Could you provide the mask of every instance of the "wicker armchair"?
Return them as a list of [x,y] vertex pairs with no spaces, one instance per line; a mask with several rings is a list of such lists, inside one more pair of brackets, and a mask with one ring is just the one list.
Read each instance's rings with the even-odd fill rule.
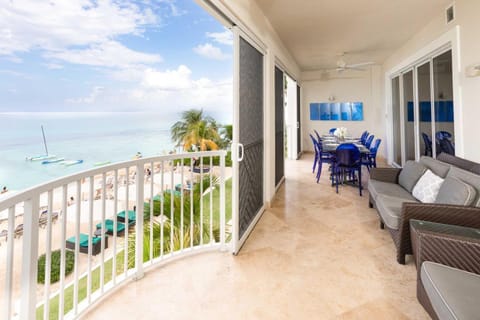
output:
[[[402,206],[399,226],[398,230],[390,228],[386,225],[380,215],[380,226],[383,230],[385,228],[390,232],[397,250],[397,261],[401,264],[405,264],[405,255],[412,254],[412,250],[410,238],[409,222],[412,219],[422,220],[447,224],[463,226],[476,228],[480,228],[480,208],[476,207],[470,207],[454,205],[436,204],[429,204],[408,202],[404,202]],[[370,178],[380,181],[394,183],[398,182],[398,176],[401,170],[397,168],[373,168],[370,173]],[[369,203],[370,208],[375,208],[375,202],[370,194]]]

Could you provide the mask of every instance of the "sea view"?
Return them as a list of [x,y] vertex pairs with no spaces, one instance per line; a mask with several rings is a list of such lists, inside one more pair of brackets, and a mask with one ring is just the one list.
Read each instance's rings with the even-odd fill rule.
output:
[[[0,113],[0,188],[6,187],[10,190],[21,190],[57,178],[77,172],[93,168],[95,163],[102,162],[116,162],[130,160],[138,151],[144,156],[164,155],[175,148],[170,138],[170,127],[177,120],[175,116],[169,118],[162,114],[154,113],[55,113]],[[44,126],[49,154],[70,160],[83,160],[83,163],[67,167],[57,163],[44,165],[39,162],[26,161],[25,158],[45,154],[41,128],[42,124]]]

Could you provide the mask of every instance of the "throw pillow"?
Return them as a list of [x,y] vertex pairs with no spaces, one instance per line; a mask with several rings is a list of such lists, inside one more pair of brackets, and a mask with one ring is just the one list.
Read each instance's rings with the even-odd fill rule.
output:
[[424,173],[426,168],[423,164],[410,160],[405,163],[405,164],[400,173],[398,179],[398,183],[405,189],[411,194],[413,188],[417,182]]
[[435,203],[470,206],[475,199],[477,194],[475,188],[467,183],[453,177],[447,176],[439,190]]
[[444,179],[441,178],[433,173],[428,169],[417,182],[413,189],[412,194],[416,199],[423,203],[434,203],[437,197],[439,190],[443,183]]

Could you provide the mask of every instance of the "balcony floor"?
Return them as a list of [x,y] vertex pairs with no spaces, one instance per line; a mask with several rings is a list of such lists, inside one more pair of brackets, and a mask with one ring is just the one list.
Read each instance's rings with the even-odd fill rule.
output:
[[407,265],[403,266],[396,263],[394,245],[387,231],[379,229],[378,217],[375,210],[368,208],[368,191],[361,198],[356,187],[342,187],[338,196],[329,185],[326,170],[322,173],[321,184],[316,184],[311,170],[312,155],[306,155],[299,161],[286,161],[286,182],[280,189],[272,205],[264,214],[239,255],[235,257],[228,253],[208,253],[184,259],[149,271],[141,281],[129,283],[107,298],[85,317],[91,319],[122,319],[128,317],[139,319],[377,319],[430,319],[416,300],[416,271],[411,258],[407,260]]

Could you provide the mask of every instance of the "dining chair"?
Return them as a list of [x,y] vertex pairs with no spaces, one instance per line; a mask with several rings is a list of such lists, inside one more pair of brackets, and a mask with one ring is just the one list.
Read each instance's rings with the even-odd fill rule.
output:
[[373,141],[374,137],[373,133],[372,135],[369,136],[366,140],[365,144],[364,144],[367,149],[370,149],[372,141]]
[[314,129],[314,131],[317,137],[317,141],[320,142],[322,141],[321,135],[319,134],[317,130]]
[[425,148],[424,155],[427,156],[432,156],[433,152],[432,145],[432,141],[428,135],[426,133],[422,132],[422,137],[424,142]]
[[317,140],[311,135],[313,134],[309,134],[309,135],[311,138],[313,144],[314,152],[314,160],[312,169],[312,173],[314,173],[318,162],[318,153]]
[[[361,168],[362,164],[360,151],[357,146],[351,143],[346,143],[338,146],[336,150],[335,156],[335,160],[333,163],[332,168],[334,180],[334,183],[336,187],[336,193],[338,193],[338,186],[341,181],[344,182],[347,175],[353,183],[358,180],[359,192],[361,197],[362,195]],[[358,177],[359,178],[355,179],[355,173],[358,173]],[[343,180],[340,180],[341,176]]]
[[450,139],[446,138],[443,139],[439,141],[440,147],[440,151],[443,152],[447,153],[451,155],[455,155],[455,148],[452,143]]
[[369,132],[365,130],[360,137],[360,143],[364,145],[368,136]]
[[372,167],[375,168],[377,167],[376,158],[377,154],[381,141],[381,139],[376,139],[373,147],[371,147],[368,153],[363,156],[362,157],[362,165],[366,166],[369,172]]
[[323,145],[321,141],[317,143],[317,147],[318,151],[317,151],[319,155],[317,160],[318,162],[317,173],[316,177],[317,181],[318,184],[321,175],[323,163],[327,163],[331,166],[333,162],[334,158],[331,153],[323,151]]
[[338,128],[332,128],[329,130],[329,134],[332,134],[330,135],[334,134],[337,129]]

